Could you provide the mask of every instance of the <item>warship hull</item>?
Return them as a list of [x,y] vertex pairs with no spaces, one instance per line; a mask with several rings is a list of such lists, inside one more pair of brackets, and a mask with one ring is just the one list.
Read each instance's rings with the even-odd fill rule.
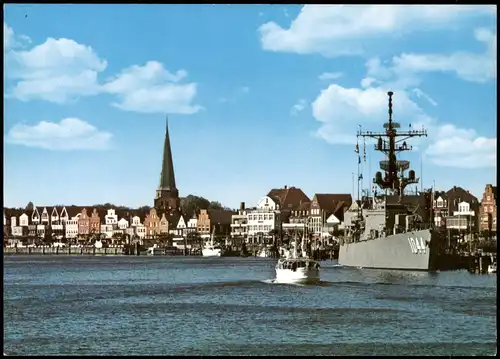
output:
[[427,271],[434,270],[433,259],[436,255],[432,240],[432,231],[427,229],[417,231],[401,233],[380,238],[341,244],[339,252],[339,264],[345,266],[354,267],[385,269],[414,270]]

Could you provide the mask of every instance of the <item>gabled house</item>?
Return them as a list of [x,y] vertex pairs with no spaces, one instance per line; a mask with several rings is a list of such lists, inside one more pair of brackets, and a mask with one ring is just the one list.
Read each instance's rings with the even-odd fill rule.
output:
[[118,229],[123,230],[127,229],[129,226],[129,222],[126,218],[122,218],[117,222]]
[[446,218],[449,214],[448,207],[448,202],[446,192],[442,191],[435,191],[433,195],[434,199],[433,200],[433,215],[434,225],[437,227],[442,227],[446,226]]
[[177,231],[177,235],[179,235],[183,236],[187,234],[187,224],[189,219],[184,215],[180,215],[176,227]]
[[479,231],[490,231],[496,233],[497,229],[497,207],[496,203],[497,195],[497,187],[490,184],[485,185],[485,191],[483,192],[480,210]]
[[63,219],[63,214],[67,215],[65,222],[65,234],[67,239],[73,239],[78,237],[79,229],[78,222],[79,224],[79,218],[84,207],[76,206],[67,206],[61,212],[61,216]]
[[[327,223],[327,219],[330,219],[330,222],[342,222],[344,219],[344,213],[352,204],[352,198],[351,194],[326,194],[315,194],[311,202],[310,207],[308,225],[309,232],[317,236],[325,235],[329,235],[329,229],[324,228]],[[333,214],[336,220],[331,217]]]
[[101,231],[101,218],[103,218],[105,214],[103,210],[98,210],[97,208],[93,208],[92,213],[89,219],[90,233],[93,234],[99,234]]
[[280,206],[278,197],[264,196],[257,203],[255,208],[246,211],[247,215],[247,233],[249,237],[252,237],[252,242],[255,242],[255,237],[261,238],[266,237],[271,237],[270,233],[275,230],[278,230],[281,223],[281,217]]
[[187,223],[188,232],[197,232],[197,221],[198,221],[196,212],[194,212],[191,218],[190,217]]
[[160,235],[169,233],[169,222],[166,217],[165,213],[163,213],[160,219],[160,227],[159,231]]
[[149,212],[146,216],[144,222],[146,230],[146,237],[150,238],[154,236],[156,236],[160,234],[160,218],[155,208],[151,208]]
[[89,235],[90,233],[90,219],[89,214],[87,210],[87,208],[82,208],[80,215],[78,219],[78,235],[83,236]]

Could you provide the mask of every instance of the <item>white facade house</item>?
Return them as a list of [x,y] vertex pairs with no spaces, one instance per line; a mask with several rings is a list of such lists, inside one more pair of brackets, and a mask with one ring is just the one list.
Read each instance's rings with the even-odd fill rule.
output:
[[115,212],[115,209],[108,209],[105,218],[105,222],[103,222],[107,225],[117,225],[118,223],[118,217]]
[[122,230],[124,230],[128,228],[129,226],[129,221],[124,218],[121,218],[118,222],[118,228]]
[[23,213],[19,218],[19,226],[24,227],[28,227],[29,223],[29,216],[25,213]]
[[70,219],[66,209],[64,206],[59,215],[59,220],[62,222],[60,223],[64,223]]
[[[53,207],[50,217],[51,228],[53,233],[57,233],[60,234],[63,232],[64,228],[64,223],[67,219],[65,217],[63,222],[60,217],[56,207]],[[64,208],[61,212],[62,212],[66,211],[65,210]],[[66,216],[67,218],[67,213]]]
[[131,226],[134,230],[133,235],[137,236],[141,239],[144,239],[146,234],[146,229],[144,225],[144,224],[141,223],[141,220],[139,216],[134,216],[133,218],[132,216],[132,221]]
[[66,238],[70,239],[71,238],[77,238],[78,236],[78,221],[80,216],[79,212],[77,215],[66,221],[66,229],[65,227]]
[[231,237],[247,237],[248,234],[247,230],[248,226],[248,214],[246,210],[244,210],[240,209],[237,214],[232,215],[231,220],[231,234],[230,232]]
[[41,224],[46,225],[48,225],[50,220],[48,211],[46,207],[43,207],[42,211],[41,212]]
[[440,226],[445,224],[446,222],[446,217],[448,217],[448,201],[441,196],[438,196],[434,201],[433,205],[434,217],[434,223],[436,227],[440,227]]
[[134,216],[133,215],[132,220],[131,226],[137,226],[141,224],[141,221],[139,216]]
[[198,220],[197,217],[193,217],[189,219],[187,224],[188,232],[196,232],[197,228],[197,224]]
[[247,230],[248,236],[255,236],[258,234],[263,234],[264,236],[268,236],[269,232],[274,229],[278,228],[278,213],[276,213],[278,209],[277,205],[271,197],[265,196],[258,201],[256,208],[248,211],[247,214]]
[[[22,236],[23,234],[23,227],[18,224],[16,216],[12,216],[11,219],[11,235],[14,236]],[[26,222],[28,217],[25,214]]]
[[182,236],[187,234],[187,222],[184,217],[184,216],[181,215],[177,224],[176,229],[176,233],[174,234]]
[[475,218],[475,212],[470,209],[470,203],[463,201],[458,204],[458,211],[454,211],[452,217],[446,217],[446,227],[451,229],[466,230],[470,229],[474,226],[473,222]]
[[140,239],[144,239],[146,235],[146,227],[142,224],[138,224],[140,225],[135,226],[135,233]]
[[40,221],[40,216],[37,207],[34,207],[34,209],[32,213],[32,217],[31,219],[33,224],[38,224]]

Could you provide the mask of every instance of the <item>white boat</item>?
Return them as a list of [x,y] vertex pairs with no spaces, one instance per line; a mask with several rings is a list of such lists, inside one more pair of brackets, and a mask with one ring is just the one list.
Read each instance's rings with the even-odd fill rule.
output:
[[214,225],[212,233],[210,237],[210,240],[207,241],[202,249],[202,256],[205,257],[221,257],[222,253],[222,250],[220,246],[214,244],[214,235],[215,227]]
[[297,244],[295,239],[293,250],[287,253],[287,257],[279,259],[276,265],[276,277],[275,282],[278,283],[290,284],[297,283],[314,283],[320,281],[320,266],[319,262],[308,257],[305,248],[305,233],[302,239],[302,251],[301,256],[298,256]]
[[264,247],[258,252],[257,256],[263,258],[268,258],[272,257],[272,255],[271,251],[268,247]]
[[159,248],[157,245],[158,244],[153,244],[153,246],[148,248],[146,254],[146,255],[150,256],[159,255],[164,255],[165,253],[164,249]]
[[491,263],[488,267],[488,273],[491,274],[496,273],[497,271],[497,262],[495,262]]

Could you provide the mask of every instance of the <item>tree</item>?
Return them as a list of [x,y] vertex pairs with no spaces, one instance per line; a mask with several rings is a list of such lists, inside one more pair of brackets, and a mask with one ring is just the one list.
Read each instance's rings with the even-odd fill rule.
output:
[[26,211],[32,211],[34,210],[34,206],[33,202],[30,201],[25,208]]
[[146,206],[139,207],[137,210],[137,211],[142,212],[149,212],[151,209],[151,207],[146,205]]
[[218,210],[222,210],[223,208],[223,207],[220,202],[216,201],[211,201],[208,208],[211,209]]
[[198,209],[208,209],[210,205],[210,201],[202,197],[197,196],[193,195],[189,195],[186,197],[184,197],[180,199],[180,203],[181,207],[183,213],[185,213],[189,215],[194,213]]

